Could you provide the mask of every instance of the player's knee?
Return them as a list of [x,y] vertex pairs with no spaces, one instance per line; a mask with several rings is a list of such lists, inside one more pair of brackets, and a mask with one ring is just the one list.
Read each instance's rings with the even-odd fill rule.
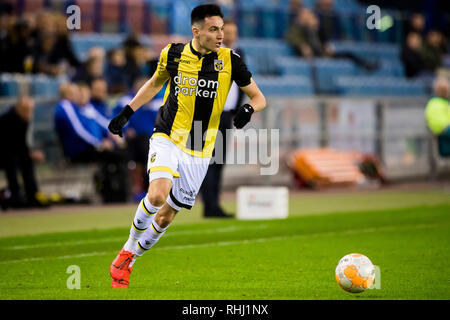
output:
[[154,191],[156,192],[152,192],[147,195],[149,202],[154,206],[158,207],[162,206],[165,202],[167,197],[168,196],[163,193],[165,192],[159,191]]

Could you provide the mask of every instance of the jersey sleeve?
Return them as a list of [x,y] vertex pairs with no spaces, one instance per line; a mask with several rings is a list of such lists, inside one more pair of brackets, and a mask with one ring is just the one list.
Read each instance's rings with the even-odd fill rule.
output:
[[233,81],[235,81],[238,86],[240,87],[244,87],[250,84],[251,82],[252,75],[250,71],[248,70],[246,65],[242,58],[236,53],[232,50],[231,51],[231,55],[232,73],[231,77]]
[[171,45],[172,44],[169,44],[162,50],[158,61],[156,71],[158,76],[161,77],[168,77],[169,75],[168,71],[167,70],[168,52]]

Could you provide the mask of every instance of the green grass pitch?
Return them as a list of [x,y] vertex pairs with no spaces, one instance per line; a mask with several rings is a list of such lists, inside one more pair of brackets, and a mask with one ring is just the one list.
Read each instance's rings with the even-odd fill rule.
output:
[[[190,212],[182,211],[159,243],[135,263],[129,289],[112,289],[109,274],[109,265],[127,237],[135,206],[104,207],[64,213],[8,214],[0,216],[0,299],[180,299],[184,300],[211,299],[229,300],[268,299],[450,299],[450,193],[444,190],[423,190],[414,192],[396,191],[357,193],[301,194],[290,197],[290,218],[282,220],[239,221],[235,220],[206,220],[201,217],[201,202]],[[346,293],[335,281],[334,268],[341,257],[352,252],[365,253],[381,270],[380,288],[357,294]],[[81,289],[67,289],[67,268],[72,265],[80,266]],[[235,210],[235,203],[231,201],[225,203],[228,210]]]

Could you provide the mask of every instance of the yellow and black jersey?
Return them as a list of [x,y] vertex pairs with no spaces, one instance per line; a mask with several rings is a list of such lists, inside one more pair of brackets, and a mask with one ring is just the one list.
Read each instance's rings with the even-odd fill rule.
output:
[[232,82],[234,81],[241,87],[251,84],[251,74],[240,57],[230,49],[221,47],[217,52],[212,52],[202,55],[194,49],[191,42],[186,44],[178,43],[171,43],[162,50],[158,64],[157,71],[160,76],[170,76],[169,82],[165,92],[163,104],[159,110],[155,123],[154,135],[166,136],[184,151],[194,156],[201,157],[211,157],[214,148],[215,138],[218,130],[220,119]]

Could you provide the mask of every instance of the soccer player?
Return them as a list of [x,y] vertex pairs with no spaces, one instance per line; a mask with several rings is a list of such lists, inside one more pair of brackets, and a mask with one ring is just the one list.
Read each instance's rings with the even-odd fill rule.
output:
[[221,114],[233,80],[251,100],[237,109],[233,125],[240,130],[250,121],[253,112],[262,110],[266,104],[265,98],[256,84],[242,59],[230,49],[222,47],[224,22],[220,7],[211,3],[194,8],[191,13],[191,26],[193,37],[189,43],[171,43],[161,51],[156,73],[141,88],[135,96],[109,124],[109,128],[112,133],[122,136],[122,129],[136,110],[154,97],[162,87],[165,82],[169,81],[164,97],[164,102],[158,112],[153,135],[150,139],[149,157],[148,161],[149,185],[148,193],[139,204],[130,231],[129,238],[111,265],[112,288],[126,288],[129,284],[129,277],[136,258],[141,256],[157,242],[165,232],[181,208],[191,209],[208,168],[213,151]]

